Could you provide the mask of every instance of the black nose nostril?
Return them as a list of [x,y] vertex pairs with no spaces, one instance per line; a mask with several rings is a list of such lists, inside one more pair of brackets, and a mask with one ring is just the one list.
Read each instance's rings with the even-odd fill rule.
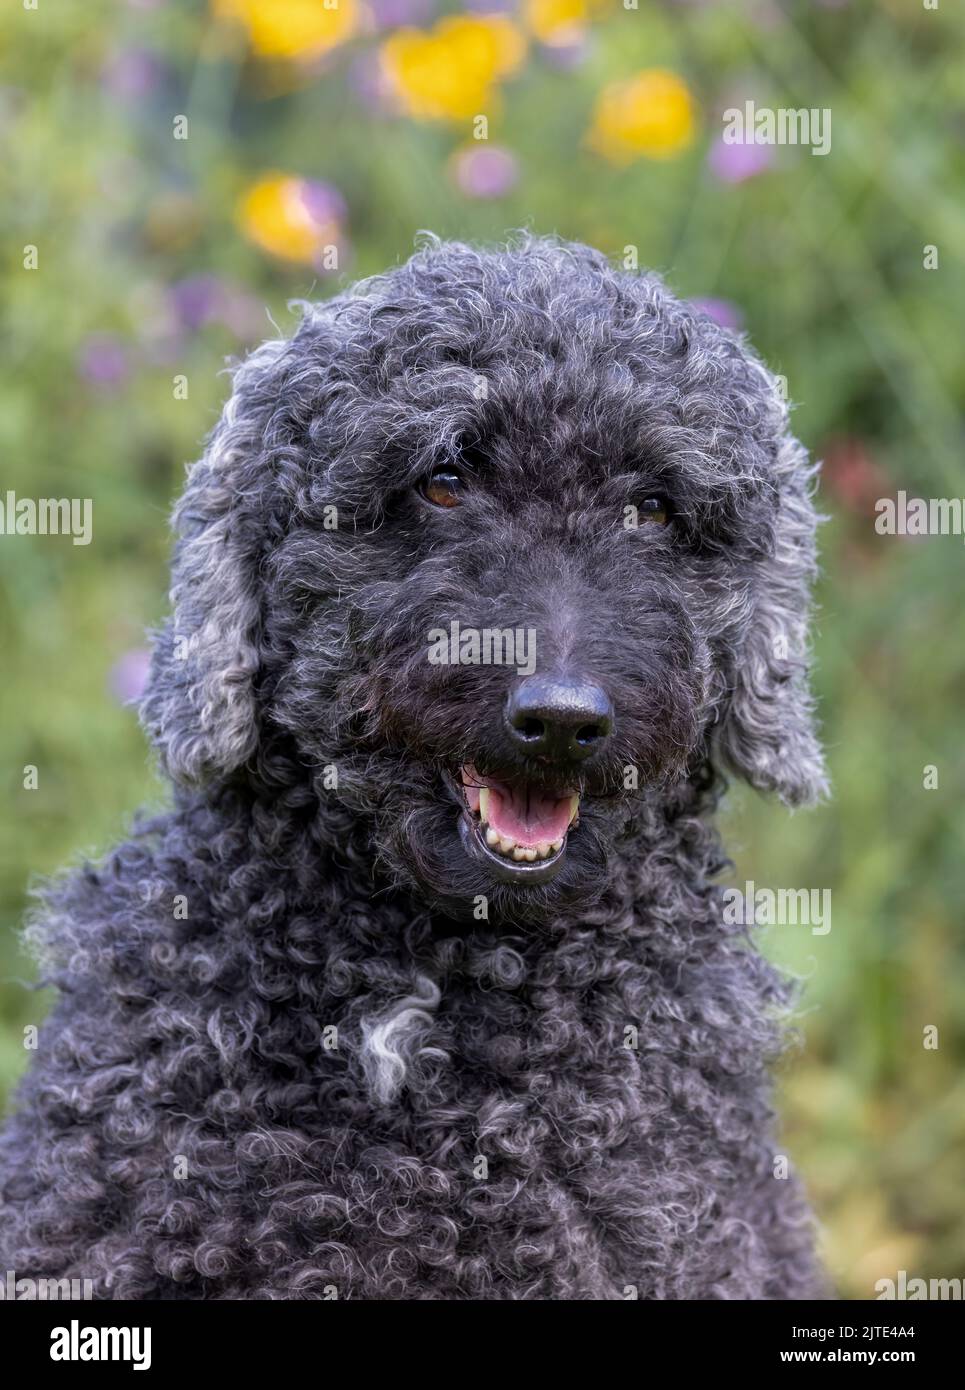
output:
[[597,752],[611,734],[613,723],[612,706],[604,690],[593,682],[563,677],[533,677],[522,679],[509,694],[505,711],[508,732],[521,753],[545,761],[574,762],[588,757]]
[[524,717],[518,721],[513,721],[513,727],[524,739],[533,740],[542,739],[545,735],[545,726],[541,720],[530,717]]

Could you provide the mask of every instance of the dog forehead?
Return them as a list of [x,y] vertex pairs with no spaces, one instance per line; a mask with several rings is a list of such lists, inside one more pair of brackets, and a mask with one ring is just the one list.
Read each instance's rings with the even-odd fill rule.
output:
[[368,280],[327,304],[313,306],[316,317],[335,323],[341,348],[351,359],[353,376],[367,367],[382,378],[425,371],[448,364],[488,368],[507,358],[530,358],[562,368],[649,346],[659,354],[678,350],[693,310],[668,292],[656,276],[618,271],[600,254],[579,246],[557,246],[543,242],[512,250],[484,251],[448,243]]
[[749,350],[649,276],[617,272],[594,253],[541,246],[537,254],[483,253],[448,246],[363,284],[327,311],[334,335],[323,333],[303,344],[310,357],[320,347],[324,361],[309,429],[313,467],[354,494],[370,486],[386,490],[411,484],[434,467],[460,464],[468,446],[477,451],[489,472],[559,486],[621,476],[674,476],[677,487],[712,501],[735,491],[766,490],[784,422],[768,376]]

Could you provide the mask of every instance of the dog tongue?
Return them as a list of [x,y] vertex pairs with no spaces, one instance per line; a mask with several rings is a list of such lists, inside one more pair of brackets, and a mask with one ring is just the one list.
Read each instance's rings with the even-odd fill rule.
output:
[[541,843],[554,842],[563,838],[568,828],[572,807],[572,797],[549,797],[530,790],[524,785],[514,787],[502,784],[490,784],[486,819],[491,827],[503,837],[514,839],[518,846],[533,847]]
[[514,840],[518,846],[529,847],[562,839],[572,818],[574,795],[559,797],[538,792],[524,783],[507,784],[480,777],[467,767],[463,774],[470,806],[475,810],[480,810],[479,785],[489,790],[483,818],[501,837]]

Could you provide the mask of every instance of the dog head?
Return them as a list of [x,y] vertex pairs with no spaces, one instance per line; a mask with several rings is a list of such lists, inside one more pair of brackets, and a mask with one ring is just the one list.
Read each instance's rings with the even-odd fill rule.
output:
[[813,469],[793,436],[775,381],[743,343],[670,294],[654,276],[620,273],[589,248],[534,239],[494,252],[431,241],[406,264],[322,305],[308,306],[292,340],[266,343],[235,372],[234,392],[177,508],[172,620],[159,636],[143,714],[173,778],[211,788],[233,779],[278,786],[307,783],[335,833],[435,899],[468,903],[481,893],[525,914],[594,894],[644,802],[721,764],[793,805],[813,799],[825,786],[806,679],[808,591],[814,567]]

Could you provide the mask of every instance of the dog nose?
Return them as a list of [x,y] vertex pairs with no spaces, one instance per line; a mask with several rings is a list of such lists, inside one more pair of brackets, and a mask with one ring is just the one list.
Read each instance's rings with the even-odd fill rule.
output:
[[585,759],[600,750],[612,732],[614,715],[612,705],[604,690],[597,684],[576,679],[532,676],[520,680],[509,694],[506,705],[506,721],[510,735],[518,749],[527,756],[544,760],[575,761]]

